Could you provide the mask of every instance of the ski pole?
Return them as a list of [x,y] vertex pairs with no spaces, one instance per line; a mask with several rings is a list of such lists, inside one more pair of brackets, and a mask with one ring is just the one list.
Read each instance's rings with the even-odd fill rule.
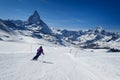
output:
[[44,54],[42,57],[42,62],[44,59]]

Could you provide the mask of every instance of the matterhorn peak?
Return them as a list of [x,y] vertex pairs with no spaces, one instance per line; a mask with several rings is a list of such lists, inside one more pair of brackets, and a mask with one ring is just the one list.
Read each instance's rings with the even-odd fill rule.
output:
[[35,10],[34,13],[35,14],[39,15],[37,10]]
[[31,15],[28,19],[28,23],[31,24],[39,24],[41,20],[40,19],[39,13],[38,13],[36,9],[34,13],[32,14],[34,15]]

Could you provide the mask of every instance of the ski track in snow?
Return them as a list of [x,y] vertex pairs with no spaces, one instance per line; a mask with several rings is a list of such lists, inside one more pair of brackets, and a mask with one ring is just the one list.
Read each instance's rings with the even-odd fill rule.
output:
[[[75,53],[75,51],[70,53],[69,52],[69,48],[65,47],[52,47],[52,51],[51,48],[46,46],[45,48],[46,52],[45,56],[40,56],[38,61],[33,61],[31,60],[35,53],[30,54],[30,53],[8,54],[0,54],[0,80],[119,80],[120,78],[120,57],[119,53],[111,54],[104,53],[100,54],[95,52],[94,53],[87,51],[83,50],[79,50],[77,56]],[[74,56],[76,55],[76,57]]]

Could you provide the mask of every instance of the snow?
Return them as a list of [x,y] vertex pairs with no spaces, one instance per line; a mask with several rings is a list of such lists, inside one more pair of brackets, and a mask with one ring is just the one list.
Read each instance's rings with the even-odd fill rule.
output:
[[60,29],[57,29],[52,27],[50,28],[54,34],[62,34]]
[[[29,39],[31,40],[27,43],[27,41],[23,43],[24,42],[8,42],[0,41],[0,80],[119,80],[120,78],[120,54],[119,52],[115,53],[109,52],[108,53],[106,49],[81,49],[73,47],[67,47],[56,45],[53,44],[43,40],[38,40],[39,44],[35,44],[33,40]],[[42,54],[39,58],[38,61],[32,61],[31,59],[35,56],[37,48],[41,45],[42,45],[44,50],[45,55],[43,56]]]
[[82,43],[87,41],[88,40],[92,40],[97,36],[93,34],[90,35],[88,34],[85,35],[81,35],[83,36],[78,37],[78,41],[80,41]]

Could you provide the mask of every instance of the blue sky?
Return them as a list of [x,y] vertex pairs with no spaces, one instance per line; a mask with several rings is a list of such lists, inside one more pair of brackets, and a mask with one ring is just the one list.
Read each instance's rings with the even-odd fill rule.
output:
[[90,29],[94,28],[98,26],[101,26],[106,29],[112,31],[116,31],[120,32],[120,1],[118,0],[0,0],[0,18],[3,19],[12,19],[19,20],[17,19],[23,20],[27,20],[30,15],[36,10],[38,11],[42,20],[51,27],[54,27],[64,29],[62,28],[74,30],[83,29]]

